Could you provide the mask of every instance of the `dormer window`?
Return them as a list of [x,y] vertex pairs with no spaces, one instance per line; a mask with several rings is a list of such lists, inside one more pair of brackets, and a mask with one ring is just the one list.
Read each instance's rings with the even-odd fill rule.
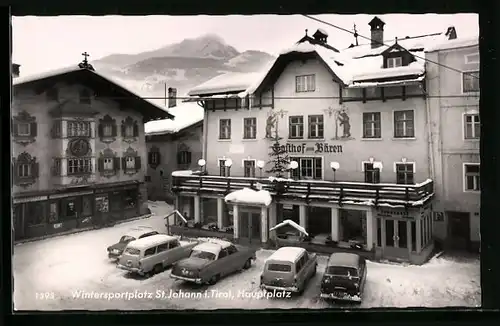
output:
[[402,66],[402,57],[391,57],[386,59],[387,61],[387,68],[391,68],[400,67]]

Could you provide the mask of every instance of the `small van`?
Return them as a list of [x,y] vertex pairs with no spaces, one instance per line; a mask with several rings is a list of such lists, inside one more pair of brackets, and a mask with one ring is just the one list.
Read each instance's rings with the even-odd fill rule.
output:
[[151,273],[157,273],[161,272],[167,267],[184,258],[188,257],[192,249],[199,242],[189,242],[179,241],[177,237],[163,234],[158,234],[129,242],[123,253],[119,258],[117,267],[124,270],[141,275],[147,275]]
[[361,302],[367,273],[366,262],[365,258],[353,253],[333,253],[329,259],[321,283],[320,297],[327,299],[341,300],[357,302]]
[[305,289],[307,282],[316,274],[317,264],[317,259],[316,254],[307,252],[304,248],[296,247],[281,247],[266,260],[264,268],[260,278],[260,287],[265,290],[269,290],[274,291],[276,290],[302,294]]

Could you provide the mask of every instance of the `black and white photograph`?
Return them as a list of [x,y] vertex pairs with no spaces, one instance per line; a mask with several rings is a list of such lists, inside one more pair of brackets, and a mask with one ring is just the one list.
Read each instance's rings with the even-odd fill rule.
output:
[[12,144],[13,302],[15,311],[111,310],[330,309],[481,307],[480,244],[480,67],[478,14],[385,14],[126,16],[12,16]]

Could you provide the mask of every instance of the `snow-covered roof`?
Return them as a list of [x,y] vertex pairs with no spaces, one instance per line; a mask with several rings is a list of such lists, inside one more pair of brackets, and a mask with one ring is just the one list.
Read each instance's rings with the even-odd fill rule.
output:
[[479,43],[479,38],[478,34],[473,36],[465,37],[449,40],[442,41],[440,42],[436,42],[425,49],[427,53],[428,52],[432,52],[441,50],[456,49],[454,48],[468,47],[477,46]]
[[190,176],[194,175],[192,170],[176,170],[178,171],[173,171],[171,175],[175,177]]
[[339,253],[334,253],[330,255],[327,265],[328,266],[336,266],[349,267],[353,267],[357,268],[360,257],[359,255],[353,253],[349,253],[337,252]]
[[259,77],[259,73],[240,73],[233,72],[229,73],[225,73],[217,76],[191,89],[188,93],[189,96],[196,96],[219,93],[234,92],[240,92],[244,91]]
[[220,251],[225,248],[226,248],[232,244],[230,242],[226,242],[226,244],[221,243],[209,242],[204,242],[200,244],[199,244],[192,249],[196,250],[208,252],[212,253],[217,256]]
[[79,67],[78,65],[74,65],[67,67],[61,68],[48,71],[42,73],[25,76],[18,77],[13,80],[13,87],[17,86],[40,80],[54,77],[65,74],[81,71],[86,71],[93,74],[110,83],[115,85],[129,93],[135,97],[147,103],[156,109],[160,110],[164,113],[166,113],[170,120],[175,117],[170,112],[161,106],[148,99],[146,99],[123,84],[114,79],[107,77],[102,74],[98,73],[97,71]]
[[146,232],[151,232],[155,230],[152,227],[148,226],[137,226],[137,227],[129,229],[126,233],[126,234],[124,235],[129,236],[136,238]]
[[394,81],[374,82],[353,82],[353,84],[349,85],[348,88],[356,88],[377,87],[388,87],[401,86],[408,85],[417,84],[423,81],[425,77],[426,76],[421,76],[419,77],[410,79],[398,80]]
[[232,192],[225,196],[225,202],[230,203],[238,204],[257,205],[261,205],[268,206],[272,203],[272,198],[269,192],[265,190],[256,191],[248,188],[244,188],[239,190]]
[[190,102],[184,102],[175,107],[169,108],[169,112],[175,116],[175,120],[168,119],[158,120],[147,122],[145,125],[145,131],[146,135],[156,135],[170,133],[174,133],[191,126],[203,120],[204,118],[204,109],[196,103]]
[[133,241],[128,244],[128,248],[129,247],[141,250],[149,248],[151,246],[157,245],[165,242],[168,241],[176,240],[177,238],[176,237],[164,234],[156,234],[158,235],[154,235],[136,240]]
[[425,73],[425,67],[424,52],[413,53],[416,60],[407,66],[396,67],[392,68],[383,68],[383,58],[381,55],[356,59],[352,60],[356,63],[351,70],[352,74],[351,82],[368,81],[366,80],[380,79],[413,75],[421,75]]
[[294,228],[305,235],[308,236],[308,234],[304,228],[295,222],[291,220],[287,219],[273,227],[269,230],[271,231],[275,230],[284,226],[288,225]]
[[270,256],[265,260],[268,261],[279,261],[294,262],[306,251],[304,248],[296,247],[282,247],[277,250]]
[[328,33],[323,29],[320,28],[316,30],[318,31],[326,36],[328,36]]

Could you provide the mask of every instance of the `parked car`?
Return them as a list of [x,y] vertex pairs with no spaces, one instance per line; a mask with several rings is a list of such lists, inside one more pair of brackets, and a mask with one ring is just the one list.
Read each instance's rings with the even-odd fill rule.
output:
[[317,258],[316,254],[307,252],[304,248],[296,247],[281,247],[266,260],[264,268],[260,278],[260,287],[265,290],[278,290],[301,294],[305,289],[308,281],[316,274],[317,266]]
[[178,237],[162,234],[159,234],[132,241],[128,244],[123,253],[119,259],[117,267],[124,270],[141,275],[146,275],[152,273],[157,273],[161,272],[167,267],[173,264],[179,260],[188,257],[192,249],[198,242],[179,241]]
[[321,283],[320,297],[327,299],[344,300],[348,301],[361,302],[367,273],[366,260],[362,257],[356,254],[348,253],[333,253],[329,259]]
[[230,242],[222,240],[210,240],[210,241],[202,243],[193,248],[189,258],[181,260],[175,264],[170,275],[173,279],[202,284],[208,284],[212,285],[216,283],[223,277],[237,271],[250,268],[252,261],[256,259],[256,251],[253,249],[233,244]]
[[112,245],[107,248],[108,253],[108,257],[113,260],[117,260],[129,242],[146,237],[159,234],[159,232],[148,226],[138,226],[138,227],[130,229],[126,234],[122,236],[118,242]]

